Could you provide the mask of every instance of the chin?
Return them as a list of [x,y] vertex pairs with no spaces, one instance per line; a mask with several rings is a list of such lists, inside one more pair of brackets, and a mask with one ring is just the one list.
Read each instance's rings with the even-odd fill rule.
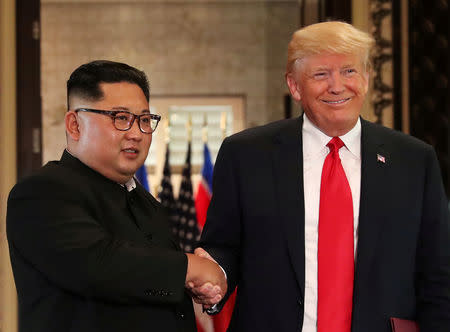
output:
[[120,169],[120,173],[124,176],[132,178],[134,175],[140,167],[141,166],[134,166],[132,167],[124,167]]

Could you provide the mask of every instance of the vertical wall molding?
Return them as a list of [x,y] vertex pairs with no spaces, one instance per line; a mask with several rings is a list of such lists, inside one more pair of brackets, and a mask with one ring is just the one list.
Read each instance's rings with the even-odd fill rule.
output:
[[17,306],[16,293],[10,263],[6,238],[5,226],[6,212],[6,203],[8,194],[16,179],[16,73],[15,50],[15,0],[1,0],[0,3],[0,161],[1,159],[0,168],[0,332],[17,332]]
[[388,0],[371,0],[370,7],[370,16],[372,24],[372,34],[375,39],[376,43],[373,56],[373,87],[372,100],[375,117],[375,122],[380,124],[389,125],[383,116],[384,110],[393,106],[393,82],[392,78],[393,58],[392,14],[392,2]]

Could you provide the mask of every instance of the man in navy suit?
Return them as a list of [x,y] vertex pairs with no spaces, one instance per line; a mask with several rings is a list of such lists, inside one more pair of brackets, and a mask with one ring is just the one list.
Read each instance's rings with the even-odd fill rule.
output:
[[12,265],[18,294],[20,332],[100,332],[145,332],[149,331],[192,332],[196,330],[192,301],[185,289],[185,284],[200,285],[207,283],[217,286],[211,291],[221,299],[220,287],[226,289],[223,273],[217,264],[207,259],[180,252],[170,235],[167,216],[162,206],[132,177],[144,163],[160,116],[149,113],[149,87],[146,75],[141,71],[122,63],[107,61],[94,61],[78,67],[71,75],[67,83],[68,111],[65,116],[67,147],[59,161],[50,162],[35,174],[19,182],[11,191],[8,202],[7,231]]
[[[421,332],[450,331],[450,228],[448,209],[437,159],[432,147],[414,138],[366,121],[359,116],[368,88],[370,71],[369,54],[374,42],[371,36],[343,22],[326,22],[309,26],[295,32],[289,45],[286,79],[292,97],[301,104],[304,113],[300,118],[284,120],[244,131],[228,138],[223,143],[214,168],[213,195],[197,254],[217,261],[227,274],[228,292],[225,298],[216,305],[205,286],[192,288],[196,301],[205,304],[211,314],[220,310],[229,294],[237,287],[237,297],[229,331],[334,332],[390,332],[389,318],[396,317],[418,321]],[[338,153],[351,193],[350,205],[352,229],[349,240],[332,245],[339,252],[344,245],[352,248],[350,265],[352,282],[343,289],[352,291],[343,328],[331,328],[340,324],[338,312],[344,304],[339,297],[336,305],[319,315],[320,302],[340,296],[337,287],[321,294],[319,280],[321,235],[319,231],[321,210],[330,200],[322,200],[324,165],[330,150],[328,144],[332,139],[344,142]],[[324,276],[333,283],[345,267],[339,258],[336,272]],[[336,219],[342,215],[338,208],[335,213]],[[333,233],[327,242],[335,241]],[[341,225],[336,224],[336,237]]]

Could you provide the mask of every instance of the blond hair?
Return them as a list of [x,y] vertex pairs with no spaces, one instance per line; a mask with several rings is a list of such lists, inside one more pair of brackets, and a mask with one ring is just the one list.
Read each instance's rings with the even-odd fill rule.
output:
[[370,69],[370,53],[375,42],[372,36],[365,32],[360,30],[345,22],[332,21],[313,24],[296,31],[293,35],[288,47],[287,73],[291,73],[297,60],[301,60],[308,56],[326,53],[333,54],[349,54],[360,55],[366,71]]

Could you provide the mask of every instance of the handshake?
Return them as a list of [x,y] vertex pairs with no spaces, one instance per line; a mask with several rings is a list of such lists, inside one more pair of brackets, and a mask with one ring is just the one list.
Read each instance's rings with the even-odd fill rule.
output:
[[186,254],[188,259],[188,263],[185,286],[191,294],[193,299],[197,303],[202,304],[205,309],[209,308],[215,304],[219,303],[223,298],[227,290],[227,283],[224,271],[221,268],[213,258],[202,248],[197,248],[193,254]]

